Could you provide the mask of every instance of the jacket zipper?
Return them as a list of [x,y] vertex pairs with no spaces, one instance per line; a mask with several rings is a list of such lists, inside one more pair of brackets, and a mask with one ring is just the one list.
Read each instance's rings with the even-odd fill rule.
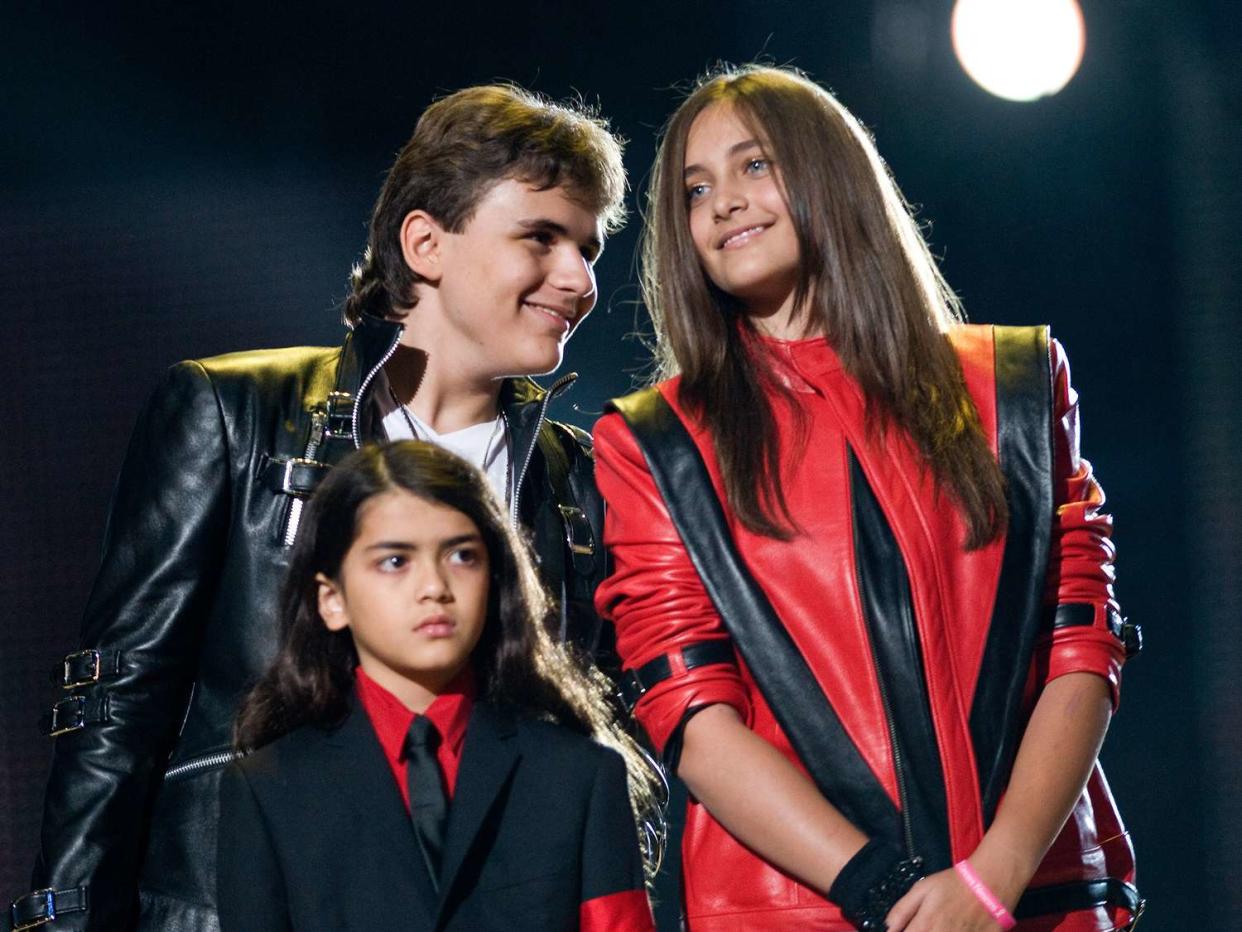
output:
[[[315,410],[312,414],[312,420],[309,438],[303,458],[307,460],[314,460],[325,431],[327,422],[327,412]],[[296,539],[305,500],[299,497],[291,497],[283,542],[284,547],[291,547]]]
[[239,756],[236,752],[231,750],[224,752],[218,752],[191,759],[168,769],[164,775],[165,781],[189,774],[207,770],[222,766],[230,762]]
[[351,436],[355,449],[359,449],[362,445],[359,431],[359,416],[361,403],[371,383],[379,371],[395,353],[405,328],[400,327],[397,331],[389,348],[378,362],[367,374],[361,384],[355,397],[351,417]]
[[[383,357],[367,374],[355,398],[351,416],[351,438],[356,449],[360,447],[358,421],[361,398],[378,372],[396,351],[403,330],[399,329],[391,345]],[[303,458],[307,460],[314,460],[327,428],[327,411],[315,411],[312,415],[312,421],[310,434]],[[305,500],[294,496],[291,501],[283,539],[284,546],[291,547],[296,539]]]
[[514,527],[518,527],[519,505],[522,485],[529,467],[542,425],[546,419],[547,409],[553,398],[576,380],[578,376],[576,372],[570,372],[556,380],[548,389],[542,401],[530,444],[526,450],[521,469],[516,475],[517,479],[513,489],[512,500],[510,504],[510,518]]

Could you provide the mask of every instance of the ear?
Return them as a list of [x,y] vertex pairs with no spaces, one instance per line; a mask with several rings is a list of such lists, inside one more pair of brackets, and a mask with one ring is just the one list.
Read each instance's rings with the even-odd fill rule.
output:
[[400,241],[404,259],[409,268],[422,279],[431,283],[438,283],[442,275],[441,264],[441,251],[443,244],[444,229],[430,214],[422,210],[415,210],[407,214],[403,221],[400,232]]
[[346,608],[342,589],[339,585],[322,573],[317,573],[315,579],[318,589],[318,607],[319,613],[326,627],[333,632],[343,630],[349,626],[349,617]]

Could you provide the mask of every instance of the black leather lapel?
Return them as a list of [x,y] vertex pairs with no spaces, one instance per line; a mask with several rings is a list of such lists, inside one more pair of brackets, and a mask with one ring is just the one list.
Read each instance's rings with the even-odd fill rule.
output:
[[[353,812],[352,824],[358,832],[370,839],[386,858],[409,867],[399,874],[409,884],[404,893],[398,890],[387,891],[386,896],[398,898],[408,906],[411,928],[431,928],[433,919],[431,908],[436,902],[436,894],[423,863],[411,822],[384,753],[364,711],[357,706],[340,727],[327,738],[327,745],[333,753],[325,755],[324,782],[327,791],[337,798],[345,797]],[[306,818],[314,818],[314,812],[308,812]]]
[[998,327],[994,328],[999,460],[1005,476],[1010,516],[995,604],[971,710],[970,727],[977,758],[985,824],[991,824],[1003,787],[1007,784],[1018,740],[1022,695],[1040,625],[1053,515],[1052,392],[1048,334],[1046,327]]
[[446,919],[446,908],[456,901],[454,888],[471,847],[489,815],[502,795],[520,758],[515,724],[510,713],[477,700],[472,711],[460,762],[455,792],[450,809],[440,881],[441,894],[437,916],[437,928]]
[[898,811],[846,732],[804,658],[738,554],[705,464],[684,425],[656,389],[652,388],[608,403],[624,417],[642,450],[656,484],[708,594],[787,737],[823,795],[867,835],[899,842],[902,836]]
[[894,535],[852,449],[849,454],[853,536],[860,596],[892,735],[895,766],[913,853],[924,856],[929,871],[942,870],[953,865],[944,777],[927,690],[923,655],[912,603],[907,567]]

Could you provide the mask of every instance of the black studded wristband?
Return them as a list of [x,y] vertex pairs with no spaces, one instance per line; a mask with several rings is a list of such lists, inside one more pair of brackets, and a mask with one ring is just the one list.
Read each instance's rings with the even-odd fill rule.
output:
[[881,932],[886,928],[885,919],[894,904],[925,874],[923,859],[919,856],[905,857],[904,851],[889,843],[873,838],[841,870],[828,893],[828,898],[840,906],[844,915],[861,932]]

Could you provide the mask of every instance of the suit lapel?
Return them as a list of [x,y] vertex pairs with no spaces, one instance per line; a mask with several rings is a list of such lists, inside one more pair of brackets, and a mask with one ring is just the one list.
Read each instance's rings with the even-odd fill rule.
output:
[[411,928],[432,928],[432,908],[438,899],[424,867],[412,825],[383,751],[364,711],[357,705],[342,725],[326,739],[330,753],[325,755],[324,782],[332,793],[344,798],[344,803],[352,812],[352,823],[358,835],[374,844],[381,857],[392,861],[400,878],[409,882],[385,891],[385,899],[401,900]]
[[515,723],[509,713],[479,701],[474,705],[461,758],[453,801],[450,810],[441,873],[441,895],[437,917],[437,924],[443,921],[445,908],[450,903],[453,887],[474,841],[519,759]]

